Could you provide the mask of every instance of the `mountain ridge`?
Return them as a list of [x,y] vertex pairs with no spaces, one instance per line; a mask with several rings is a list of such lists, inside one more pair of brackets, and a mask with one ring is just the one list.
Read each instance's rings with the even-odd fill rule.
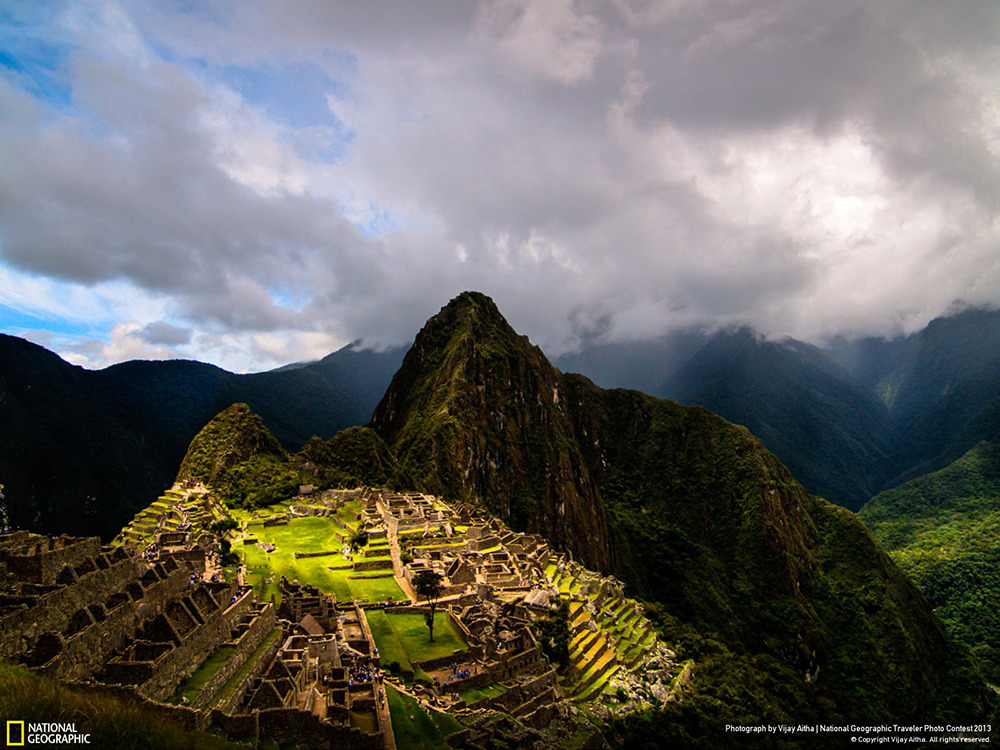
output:
[[12,524],[58,534],[70,530],[110,540],[131,516],[158,496],[171,483],[192,439],[217,413],[235,403],[244,402],[262,414],[286,449],[297,450],[313,435],[329,438],[349,426],[365,424],[403,354],[401,349],[373,352],[348,346],[315,363],[291,371],[238,375],[209,364],[186,360],[132,361],[94,371],[70,364],[43,347],[16,337],[0,335],[0,472]]
[[[555,360],[557,367],[585,365],[579,369],[605,387],[641,387],[652,395],[700,405],[748,428],[784,461],[809,490],[851,509],[858,509],[876,493],[927,472],[940,469],[1000,429],[1000,383],[994,375],[1000,365],[1000,310],[968,309],[934,320],[920,331],[898,339],[833,339],[821,348],[788,338],[772,341],[745,327],[726,328],[709,335],[681,332],[646,342],[598,344]],[[633,369],[620,366],[622,362],[636,365]]]

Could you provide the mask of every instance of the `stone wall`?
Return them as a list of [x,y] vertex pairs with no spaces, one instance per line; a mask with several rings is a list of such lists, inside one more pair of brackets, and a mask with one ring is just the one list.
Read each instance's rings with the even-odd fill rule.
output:
[[273,604],[267,603],[259,615],[255,617],[247,631],[241,635],[235,643],[236,649],[225,664],[207,681],[191,705],[196,708],[204,708],[212,701],[225,684],[243,665],[246,661],[277,625],[277,621]]
[[294,559],[311,558],[335,555],[339,553],[339,550],[329,550],[327,551],[323,551],[307,553],[297,551],[293,552]]
[[[21,643],[17,653],[24,653],[24,646],[41,638],[58,638],[61,647],[51,660],[37,664],[49,676],[64,679],[85,679],[100,670],[114,652],[146,622],[156,617],[189,585],[189,574],[186,568],[178,566],[147,568],[141,579],[136,576],[146,566],[130,557],[109,568],[95,571],[72,585],[56,591],[32,608],[18,612],[18,621],[4,622],[0,634],[12,632],[21,636]],[[21,629],[8,632],[7,627]]]
[[[215,708],[219,711],[229,714],[235,714],[242,702],[247,688],[253,681],[261,677],[267,670],[282,644],[282,638],[279,637],[267,648],[259,654],[255,663],[229,697],[224,700],[220,699]],[[217,711],[212,711],[214,716]]]
[[312,714],[295,709],[283,708],[261,710],[257,716],[260,736],[269,736],[280,744],[296,744],[316,750],[383,750],[385,746],[383,734],[366,734],[355,728],[323,722]]
[[[153,665],[153,675],[140,687],[140,693],[154,700],[164,700],[171,695],[183,679],[192,674],[217,647],[230,640],[230,635],[237,622],[253,603],[253,597],[249,591],[227,609],[219,608],[204,617],[204,621],[181,638],[180,644],[158,658]],[[273,609],[268,603],[269,610],[273,618]]]
[[0,658],[11,660],[28,649],[35,638],[44,633],[60,633],[65,630],[76,613],[94,603],[105,603],[116,593],[123,591],[130,582],[136,581],[147,568],[146,564],[135,558],[127,557],[105,567],[100,567],[68,584],[42,593],[29,604],[0,615]]
[[364,572],[377,570],[392,569],[392,560],[379,560],[363,561],[356,561],[353,566],[354,571],[359,572]]
[[75,568],[85,560],[97,557],[102,552],[99,538],[44,537],[24,532],[0,535],[0,561],[4,562],[8,572],[19,580],[51,585],[65,566]]

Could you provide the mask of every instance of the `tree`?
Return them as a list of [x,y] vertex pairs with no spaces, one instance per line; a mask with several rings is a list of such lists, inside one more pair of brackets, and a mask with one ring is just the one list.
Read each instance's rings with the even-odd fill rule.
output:
[[543,651],[548,658],[555,662],[561,667],[565,667],[569,662],[569,644],[570,640],[569,619],[569,609],[567,600],[560,600],[558,605],[549,617],[539,620],[535,624]]
[[430,632],[430,641],[433,642],[433,631],[434,617],[437,601],[443,590],[441,574],[429,569],[425,569],[417,573],[413,578],[412,583],[417,593],[424,598],[430,608],[429,612],[425,614],[425,620]]
[[369,540],[369,535],[367,531],[363,530],[358,530],[351,535],[349,539],[349,546],[352,551],[357,551],[366,545]]

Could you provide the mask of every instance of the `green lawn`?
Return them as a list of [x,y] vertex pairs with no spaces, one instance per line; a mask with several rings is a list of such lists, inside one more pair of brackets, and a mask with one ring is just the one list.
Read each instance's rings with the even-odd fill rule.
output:
[[236,650],[236,646],[224,645],[217,648],[201,665],[194,673],[181,682],[169,702],[174,703],[181,703],[184,698],[190,701],[194,699],[208,681],[220,668],[226,664],[231,656]]
[[407,656],[406,652],[394,631],[385,613],[380,610],[366,611],[367,620],[377,647],[383,668],[387,668],[389,664],[395,661],[405,670],[412,671],[412,667]]
[[479,689],[473,688],[460,691],[459,694],[465,700],[467,704],[471,704],[483,699],[499,696],[505,692],[507,688],[497,685],[489,685]]
[[216,696],[211,705],[216,705],[232,697],[238,687],[252,670],[259,656],[279,638],[283,632],[281,628],[275,628],[260,644],[254,652],[227,681]]
[[258,598],[263,601],[268,601],[273,594],[277,603],[280,599],[280,594],[277,583],[277,577],[270,583],[263,582],[271,577],[271,570],[269,566],[268,555],[256,545],[243,545],[239,544],[232,547],[238,554],[242,552],[247,572],[246,578],[248,583],[252,585]]
[[[374,602],[390,600],[403,601],[407,598],[393,578],[369,578],[355,579],[351,562],[337,554],[310,558],[294,558],[295,551],[308,553],[340,549],[341,544],[334,534],[340,527],[330,518],[311,516],[291,519],[287,525],[253,528],[257,539],[275,546],[275,551],[267,553],[254,544],[242,546],[250,582],[265,601],[274,593],[278,601],[278,581],[283,574],[287,579],[314,586],[346,602],[356,597],[360,602]],[[262,584],[271,574],[273,570],[274,583]],[[332,571],[331,567],[348,566]]]
[[406,670],[412,669],[412,662],[419,662],[452,655],[456,650],[467,650],[467,646],[453,626],[446,612],[435,613],[434,643],[429,641],[429,633],[422,614],[388,614],[381,611],[371,610],[366,613],[384,668],[395,660]]
[[407,598],[393,577],[378,578],[362,577],[359,578],[348,578],[347,583],[352,594],[361,602],[378,602],[391,600],[405,602]]
[[439,611],[435,613],[434,642],[429,641],[429,633],[422,614],[390,614],[386,615],[393,630],[411,662],[419,662],[451,655],[458,650],[467,650],[468,647],[452,624],[447,613]]
[[386,690],[391,716],[393,732],[397,748],[401,750],[450,750],[443,737],[462,729],[461,725],[452,717],[435,712],[426,712],[414,699],[400,693],[392,686],[387,684]]

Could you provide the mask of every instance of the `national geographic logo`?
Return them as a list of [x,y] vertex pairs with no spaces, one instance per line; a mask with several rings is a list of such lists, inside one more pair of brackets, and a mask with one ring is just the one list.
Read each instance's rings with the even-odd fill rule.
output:
[[90,744],[90,734],[78,732],[75,723],[27,723],[22,720],[7,720],[6,725],[6,742],[8,747],[18,747],[28,745],[64,744]]
[[25,721],[12,721],[8,720],[6,724],[6,742],[8,747],[23,746],[25,743],[24,739],[25,735]]

